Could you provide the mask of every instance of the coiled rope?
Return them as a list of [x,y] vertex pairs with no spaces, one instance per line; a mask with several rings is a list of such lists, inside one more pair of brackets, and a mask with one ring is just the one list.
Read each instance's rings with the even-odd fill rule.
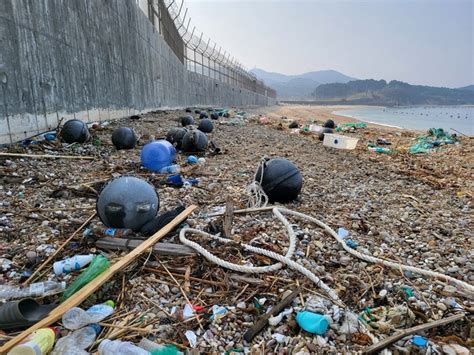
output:
[[317,219],[311,216],[284,208],[276,207],[272,209],[273,214],[284,224],[287,230],[290,243],[286,255],[282,255],[265,249],[259,248],[243,243],[239,243],[245,250],[259,254],[264,255],[279,262],[269,266],[258,267],[248,266],[231,263],[216,256],[199,244],[186,238],[186,233],[199,235],[225,243],[238,243],[235,241],[215,236],[199,230],[190,228],[183,228],[180,232],[179,238],[182,243],[191,247],[210,261],[222,267],[236,271],[246,273],[263,273],[275,271],[281,268],[283,264],[299,272],[307,277],[328,294],[331,299],[337,303],[343,304],[335,292],[314,274],[309,270],[291,259],[294,252],[296,241],[296,237],[290,223],[283,215],[284,214],[293,216],[302,220],[311,222],[322,228],[329,234],[351,255],[370,263],[379,263],[393,269],[408,271],[422,275],[447,281],[474,294],[474,286],[462,281],[441,273],[416,267],[404,265],[396,262],[380,259],[369,255],[363,254],[347,246],[345,242],[334,230],[324,223]]

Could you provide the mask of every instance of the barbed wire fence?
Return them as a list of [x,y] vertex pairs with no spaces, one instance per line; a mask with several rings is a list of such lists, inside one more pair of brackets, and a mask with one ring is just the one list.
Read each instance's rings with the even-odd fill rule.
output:
[[227,52],[191,24],[191,18],[188,14],[188,9],[185,5],[184,0],[148,0],[148,15],[150,20],[160,33],[178,58],[189,71],[197,73],[231,85],[264,95],[272,98],[276,98],[276,91],[268,87]]

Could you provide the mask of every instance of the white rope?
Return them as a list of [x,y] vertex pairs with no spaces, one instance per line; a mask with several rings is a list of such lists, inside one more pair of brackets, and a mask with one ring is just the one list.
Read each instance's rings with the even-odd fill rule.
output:
[[219,258],[197,243],[186,238],[186,233],[191,233],[199,235],[226,243],[236,243],[235,241],[211,235],[200,230],[188,228],[183,228],[180,233],[180,241],[194,249],[210,261],[222,267],[230,269],[235,271],[247,273],[264,273],[274,271],[280,269],[284,264],[306,276],[327,293],[332,300],[337,302],[342,303],[337,294],[313,273],[301,265],[290,259],[294,252],[296,240],[296,236],[290,224],[283,214],[287,214],[316,224],[321,227],[332,236],[336,239],[339,244],[349,253],[358,258],[371,263],[379,263],[385,266],[399,270],[410,271],[422,275],[442,279],[448,281],[469,291],[474,293],[474,286],[465,282],[443,274],[436,272],[373,257],[359,252],[347,246],[343,239],[338,236],[336,232],[324,223],[311,216],[283,208],[275,207],[272,211],[275,215],[285,226],[289,235],[289,239],[290,243],[286,255],[281,255],[268,250],[255,247],[242,243],[240,245],[249,251],[269,257],[278,261],[278,263],[268,266],[258,267],[247,266],[231,263]]
[[[263,189],[262,185],[264,173],[266,159],[267,158],[263,157],[260,162],[260,163],[257,167],[254,177],[253,181],[246,187],[245,191],[248,196],[248,207],[254,208],[257,207],[263,207],[267,206],[269,200],[268,197]],[[260,168],[261,173],[259,181],[257,181],[257,175]]]

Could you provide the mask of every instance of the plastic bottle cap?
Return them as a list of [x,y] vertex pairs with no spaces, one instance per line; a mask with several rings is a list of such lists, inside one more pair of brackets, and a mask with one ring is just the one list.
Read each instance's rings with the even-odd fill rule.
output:
[[98,334],[99,334],[102,329],[102,327],[98,324],[90,324],[89,326],[93,328],[97,335]]
[[110,306],[113,308],[115,308],[115,302],[111,300],[107,300],[107,301],[103,303]]

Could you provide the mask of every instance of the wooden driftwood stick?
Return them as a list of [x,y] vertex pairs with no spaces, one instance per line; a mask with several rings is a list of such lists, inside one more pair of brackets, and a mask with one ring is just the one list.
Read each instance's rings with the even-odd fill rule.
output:
[[41,270],[51,262],[62,249],[69,244],[74,237],[96,216],[96,212],[94,212],[79,228],[75,230],[75,231],[57,250],[47,259],[35,270],[32,274],[22,285],[26,285],[35,279],[36,275],[38,275]]
[[0,152],[0,156],[11,157],[19,157],[34,158],[43,159],[41,158],[52,159],[76,159],[89,160],[93,160],[96,158],[92,156],[81,156],[59,155],[54,155],[38,154],[40,155],[32,154],[10,153]]
[[234,208],[230,196],[228,196],[227,199],[226,204],[226,208],[224,216],[223,225],[223,236],[227,238],[231,238],[231,234],[233,219]]
[[303,287],[298,287],[289,295],[280,302],[267,313],[257,319],[256,323],[244,334],[244,339],[249,342],[267,325],[269,318],[273,317],[283,311],[298,295],[301,291]]
[[362,350],[362,354],[372,354],[377,352],[387,347],[393,343],[397,341],[406,336],[426,330],[448,324],[450,323],[464,318],[466,316],[462,313],[460,313],[446,318],[431,322],[423,324],[410,328],[402,330],[397,332],[391,336]]
[[[133,249],[139,246],[145,240],[135,239],[117,238],[109,237],[105,237],[97,240],[96,245],[99,248],[109,250],[124,250]],[[154,245],[152,249],[156,254],[161,255],[184,256],[192,256],[196,255],[196,251],[188,246],[180,244],[168,243],[161,242]]]
[[113,276],[120,271],[125,268],[170,232],[193,212],[196,206],[192,205],[181,213],[168,224],[152,236],[114,264],[112,266],[86,285],[80,290],[57,307],[47,316],[12,339],[0,347],[0,354],[6,354],[9,350],[27,337],[33,332],[41,328],[46,327],[60,319],[64,313],[70,309],[79,305],[98,289]]
[[[225,287],[226,283],[217,281],[207,280],[191,276],[189,276],[189,280],[217,286],[221,286]],[[158,273],[164,275],[170,275],[165,271],[148,267],[144,267],[143,270],[146,271],[154,273]],[[171,273],[171,275],[178,278],[185,279],[185,274]]]

